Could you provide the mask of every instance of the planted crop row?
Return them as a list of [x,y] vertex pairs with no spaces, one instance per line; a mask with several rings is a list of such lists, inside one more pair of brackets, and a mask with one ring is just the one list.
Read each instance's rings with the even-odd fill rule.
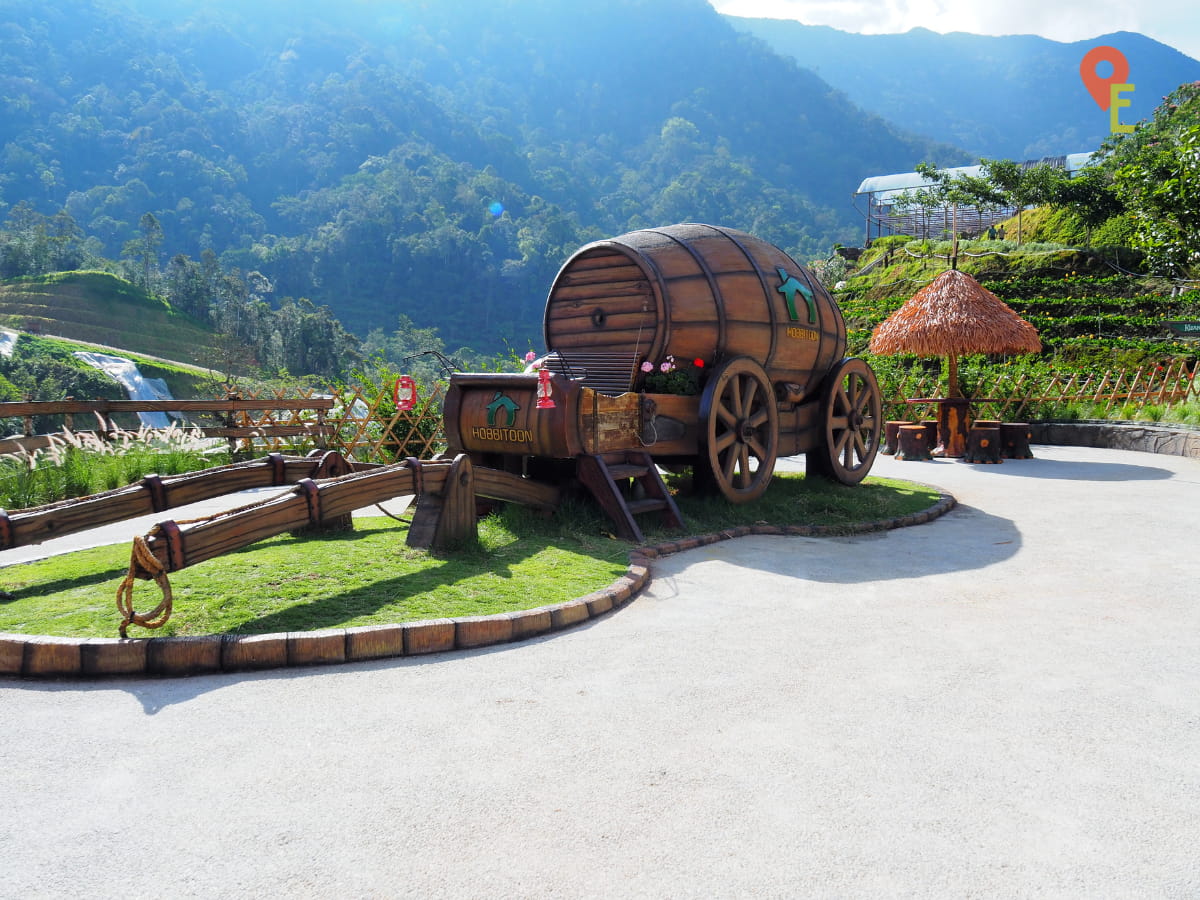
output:
[[1048,339],[1071,337],[1111,337],[1173,340],[1171,333],[1165,324],[1166,316],[1124,315],[1115,314],[1099,315],[1073,315],[1056,317],[1027,313],[1023,317],[1037,329],[1044,342]]
[[1146,293],[1145,279],[1120,275],[1102,277],[1069,275],[1062,278],[1040,277],[1030,277],[981,281],[982,285],[1003,299],[1023,299],[1047,296],[1067,298],[1102,297],[1139,297]]
[[1136,298],[1069,298],[1047,297],[1008,300],[1008,305],[1022,315],[1037,314],[1048,316],[1068,316],[1086,314],[1116,314],[1158,316],[1167,318],[1200,316],[1200,297],[1189,296],[1169,297],[1158,295],[1146,295]]

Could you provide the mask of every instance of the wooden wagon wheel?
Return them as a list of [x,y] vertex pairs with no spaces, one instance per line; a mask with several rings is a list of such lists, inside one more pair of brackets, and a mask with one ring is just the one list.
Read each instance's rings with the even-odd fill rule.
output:
[[737,357],[726,362],[710,376],[702,395],[699,409],[701,456],[694,468],[697,482],[714,488],[734,503],[745,503],[756,499],[763,494],[772,476],[779,444],[778,409],[771,384],[763,368],[749,357]]
[[873,369],[861,359],[851,357],[845,359],[827,375],[822,388],[821,403],[822,445],[807,453],[808,471],[847,485],[858,484],[867,475],[877,454],[883,425],[881,394]]

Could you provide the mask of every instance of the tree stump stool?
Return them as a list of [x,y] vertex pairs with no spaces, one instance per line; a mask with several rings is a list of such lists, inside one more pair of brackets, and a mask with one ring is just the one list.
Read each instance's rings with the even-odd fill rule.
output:
[[931,459],[929,443],[927,434],[928,430],[927,426],[920,424],[908,424],[899,426],[898,433],[898,448],[894,458],[898,460],[927,460]]
[[972,463],[1001,463],[1000,427],[990,426],[981,427],[977,425],[969,430],[965,460]]
[[930,451],[937,447],[939,442],[938,423],[938,419],[927,419],[918,424],[926,426],[926,437]]
[[910,423],[905,420],[890,420],[885,422],[884,433],[884,442],[880,452],[886,455],[892,455],[896,453],[898,446],[898,432],[900,427]]
[[1012,423],[1002,423],[1000,427],[1001,456],[1012,459],[1029,459],[1034,458],[1029,445],[1032,436],[1029,424],[1024,422],[1016,422]]

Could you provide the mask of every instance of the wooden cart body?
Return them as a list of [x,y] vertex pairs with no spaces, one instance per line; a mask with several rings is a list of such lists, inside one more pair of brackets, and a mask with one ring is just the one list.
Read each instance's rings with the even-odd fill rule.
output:
[[[451,453],[466,452],[490,465],[503,456],[566,459],[635,451],[647,453],[659,464],[690,464],[735,503],[755,499],[766,488],[777,457],[808,453],[811,468],[850,484],[862,480],[874,459],[880,424],[878,386],[868,365],[846,357],[846,327],[839,308],[819,279],[772,244],[737,230],[709,225],[685,224],[637,231],[582,247],[564,264],[551,287],[545,308],[544,333],[555,409],[537,409],[537,375],[454,375],[446,401],[446,430]],[[672,360],[678,365],[703,364],[703,391],[693,397],[647,391],[645,370]]]

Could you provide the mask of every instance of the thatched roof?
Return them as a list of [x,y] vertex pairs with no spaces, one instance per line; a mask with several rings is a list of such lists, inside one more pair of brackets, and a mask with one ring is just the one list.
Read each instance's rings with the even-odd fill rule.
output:
[[869,345],[871,352],[881,354],[909,353],[924,356],[961,355],[975,353],[998,354],[1039,352],[1042,344],[1035,328],[969,275],[957,270],[948,270],[921,289],[899,309],[875,328]]

